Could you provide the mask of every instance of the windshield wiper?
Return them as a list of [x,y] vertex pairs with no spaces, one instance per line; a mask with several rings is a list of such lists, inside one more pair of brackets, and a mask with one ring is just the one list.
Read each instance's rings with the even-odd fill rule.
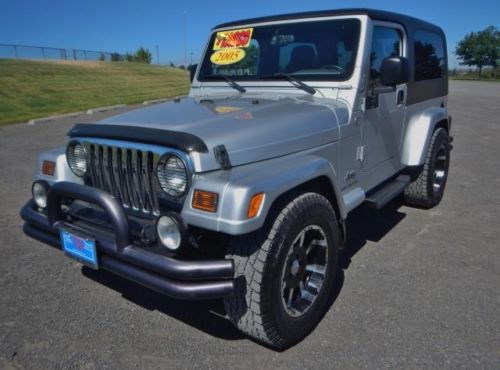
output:
[[219,74],[215,74],[217,75],[212,75],[208,78],[213,79],[223,79],[233,88],[238,91],[242,93],[246,92],[246,89],[242,86],[229,77],[225,75]]
[[298,79],[292,75],[287,73],[277,73],[270,76],[265,76],[261,78],[265,79],[269,79],[277,77],[283,77],[290,81],[294,86],[305,91],[313,96],[316,92],[316,90],[302,81]]

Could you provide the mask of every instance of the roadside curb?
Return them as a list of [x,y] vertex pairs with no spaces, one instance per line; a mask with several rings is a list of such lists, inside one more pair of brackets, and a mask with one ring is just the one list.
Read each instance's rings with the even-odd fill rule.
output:
[[[95,113],[115,110],[129,106],[126,104],[119,104],[117,105],[107,106],[88,109],[85,111],[80,111],[62,114],[50,116],[42,118],[32,119],[28,121],[27,125],[33,125],[37,123],[53,121],[58,119],[75,117],[81,115],[91,115]],[[178,96],[180,97],[169,98],[165,98],[150,100],[143,101],[142,105],[151,105],[165,102],[180,99],[186,96]]]
[[85,112],[83,111],[77,111],[79,112],[74,112],[63,114],[55,115],[47,117],[36,119],[32,119],[28,121],[28,125],[33,125],[37,123],[46,122],[55,120],[63,118],[69,118],[85,114]]
[[179,101],[179,100],[187,97],[189,95],[179,95],[181,96],[176,96],[168,98],[164,98],[149,100],[144,101],[142,104],[143,105],[149,105],[161,103],[171,101]]
[[142,105],[147,105],[156,104],[164,102],[171,100],[173,99],[171,98],[160,98],[162,99],[147,100],[142,103]]
[[93,114],[97,112],[102,112],[114,110],[121,108],[126,107],[126,104],[117,104],[119,105],[108,106],[95,108],[89,109],[86,112],[87,115],[89,115]]

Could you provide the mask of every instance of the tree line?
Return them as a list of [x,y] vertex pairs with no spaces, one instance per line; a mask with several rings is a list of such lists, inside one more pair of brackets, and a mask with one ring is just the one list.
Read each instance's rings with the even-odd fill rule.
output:
[[[113,62],[127,61],[128,62],[137,62],[146,63],[150,64],[152,60],[152,55],[150,51],[146,48],[141,47],[134,53],[129,53],[129,52],[124,55],[120,54],[116,52],[111,53],[110,59]],[[100,60],[105,60],[104,54],[101,54]]]
[[[127,53],[123,55],[116,52],[111,53],[110,59],[114,62],[119,62],[121,61],[147,63],[150,64],[152,61],[152,53],[146,48],[141,47],[133,53]],[[191,67],[190,63],[188,66],[182,65],[176,66],[173,62],[169,62],[169,66],[175,68],[179,68],[185,70],[189,70]],[[105,61],[105,55],[101,54],[100,60]]]
[[490,26],[481,31],[468,33],[456,46],[455,53],[461,64],[471,67],[477,67],[479,79],[483,77],[483,67],[491,67],[494,71],[494,75],[497,75],[497,71],[500,61],[500,31],[494,26]]

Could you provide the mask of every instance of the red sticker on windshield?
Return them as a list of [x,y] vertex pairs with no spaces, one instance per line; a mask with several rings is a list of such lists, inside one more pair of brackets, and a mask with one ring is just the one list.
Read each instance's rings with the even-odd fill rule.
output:
[[225,31],[217,32],[214,43],[213,50],[217,50],[229,48],[245,48],[249,46],[253,32],[253,28],[248,28],[244,29],[241,29]]

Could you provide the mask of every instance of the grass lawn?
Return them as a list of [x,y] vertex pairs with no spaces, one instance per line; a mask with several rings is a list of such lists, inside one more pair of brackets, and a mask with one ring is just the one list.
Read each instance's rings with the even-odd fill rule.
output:
[[180,69],[140,63],[112,62],[50,61],[16,60],[0,59],[0,125],[8,123],[21,122],[34,118],[39,118],[57,114],[79,111],[102,106],[139,103],[147,100],[172,97],[187,94],[189,87],[189,73]]

